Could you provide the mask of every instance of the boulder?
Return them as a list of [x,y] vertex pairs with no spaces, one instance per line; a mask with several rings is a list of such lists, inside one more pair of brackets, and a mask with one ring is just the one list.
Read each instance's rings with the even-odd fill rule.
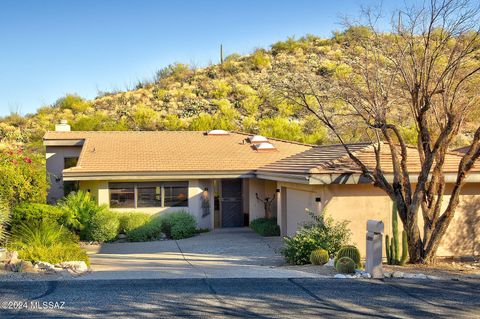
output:
[[427,275],[427,279],[434,280],[441,280],[442,278],[437,276],[429,275]]
[[18,256],[18,252],[16,251],[8,251],[6,255],[6,259],[5,259],[7,264],[15,264],[19,261]]
[[384,272],[384,277],[387,278],[391,278],[392,277],[392,273],[388,272]]
[[393,278],[404,278],[404,273],[399,271],[395,271],[392,275]]
[[19,264],[18,270],[17,270],[18,272],[27,273],[32,273],[36,272],[36,270],[33,265],[32,262],[28,261],[21,261]]
[[334,259],[332,258],[328,259],[330,260],[323,266],[334,267]]
[[39,269],[46,271],[55,271],[55,266],[47,262],[39,261],[35,264],[35,266],[38,270]]
[[63,268],[78,274],[87,272],[89,270],[88,267],[84,261],[66,261],[68,262],[63,262],[55,266],[57,266]]
[[339,279],[346,279],[347,278],[346,275],[342,274],[336,274],[334,277],[334,278]]

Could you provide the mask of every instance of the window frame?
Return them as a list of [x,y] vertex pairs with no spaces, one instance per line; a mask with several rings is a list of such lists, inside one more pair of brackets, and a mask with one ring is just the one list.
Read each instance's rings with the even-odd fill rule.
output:
[[[158,208],[188,208],[189,192],[189,181],[146,181],[144,182],[108,182],[109,198],[109,204],[110,208],[117,209],[134,209],[141,208],[139,209]],[[132,185],[130,186],[133,187],[134,195],[134,207],[111,207],[112,195],[112,190],[116,184]],[[157,184],[160,189],[160,206],[139,206],[139,188],[141,189],[142,184],[149,184],[153,185]],[[185,206],[165,206],[166,188],[175,187],[175,183],[180,187],[186,188],[186,193]],[[124,188],[130,188],[129,186]]]

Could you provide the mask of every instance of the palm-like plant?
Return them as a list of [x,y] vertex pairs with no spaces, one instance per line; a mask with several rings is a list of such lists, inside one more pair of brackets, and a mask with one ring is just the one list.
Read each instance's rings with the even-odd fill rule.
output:
[[106,205],[99,206],[93,198],[91,198],[90,193],[82,191],[73,192],[59,202],[59,207],[64,211],[65,215],[65,224],[71,229],[77,231],[82,231],[85,227],[92,216],[96,214],[100,211],[103,211],[107,209]]
[[6,240],[8,236],[7,227],[9,223],[10,219],[10,211],[9,206],[7,202],[1,198],[0,199],[0,245],[3,244]]

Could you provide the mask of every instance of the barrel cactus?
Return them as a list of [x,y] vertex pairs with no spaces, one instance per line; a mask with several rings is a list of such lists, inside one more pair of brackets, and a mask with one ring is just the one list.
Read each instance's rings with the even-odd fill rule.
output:
[[335,266],[336,270],[340,273],[348,274],[355,273],[356,266],[355,261],[348,257],[342,257],[338,259],[336,264]]
[[348,257],[354,261],[356,266],[360,266],[360,251],[355,246],[351,245],[346,245],[348,246],[343,246],[338,252],[335,261],[335,266],[336,264],[340,258],[344,257]]
[[317,249],[313,250],[310,256],[310,260],[312,264],[317,265],[322,265],[326,264],[329,260],[329,255],[327,250],[320,248]]

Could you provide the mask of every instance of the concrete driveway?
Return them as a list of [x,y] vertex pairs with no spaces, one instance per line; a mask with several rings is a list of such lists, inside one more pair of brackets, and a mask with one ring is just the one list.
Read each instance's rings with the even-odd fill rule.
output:
[[282,243],[281,237],[273,237],[267,238],[259,236],[248,228],[231,228],[215,230],[186,239],[174,241],[170,240],[139,243],[113,243],[87,247],[93,272],[78,278],[87,280],[92,279],[140,279],[197,278],[285,278],[320,277],[317,275],[299,271],[277,268],[285,263],[278,251]]

